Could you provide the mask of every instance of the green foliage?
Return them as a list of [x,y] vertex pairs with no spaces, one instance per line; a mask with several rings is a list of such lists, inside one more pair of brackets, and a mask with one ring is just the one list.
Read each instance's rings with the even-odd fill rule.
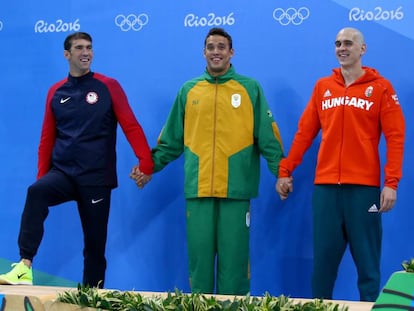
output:
[[124,292],[113,290],[100,290],[86,286],[78,285],[77,290],[72,290],[64,292],[58,295],[57,301],[64,303],[73,304],[83,307],[88,307],[95,308],[99,310],[118,311],[347,311],[348,307],[317,299],[305,303],[297,302],[285,296],[273,297],[267,293],[262,297],[252,297],[249,295],[242,297],[234,297],[234,299],[221,300],[213,296],[193,293],[189,294],[185,294],[176,289],[174,293],[169,293],[164,297],[158,296],[146,297],[137,292]]
[[407,272],[414,272],[414,258],[409,259],[411,260],[407,260],[402,263],[402,265],[403,269]]

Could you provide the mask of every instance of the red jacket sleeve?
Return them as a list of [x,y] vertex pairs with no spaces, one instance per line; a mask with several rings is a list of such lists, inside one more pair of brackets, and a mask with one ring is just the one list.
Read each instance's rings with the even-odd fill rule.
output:
[[44,175],[49,171],[51,167],[51,163],[52,153],[55,142],[56,136],[56,132],[55,119],[53,114],[51,105],[53,96],[56,90],[60,83],[55,84],[57,85],[52,86],[49,90],[47,97],[44,117],[42,127],[40,141],[38,149],[38,168],[37,179],[41,178]]
[[142,128],[138,122],[129,104],[125,93],[119,83],[115,79],[110,79],[107,81],[112,99],[114,112],[121,127],[126,137],[139,161],[139,169],[145,174],[149,175],[153,173],[154,164],[151,155],[151,151]]
[[298,129],[293,140],[292,144],[287,157],[281,160],[279,166],[279,177],[287,177],[291,176],[294,170],[302,161],[303,155],[308,149],[311,145],[314,139],[319,132],[321,127],[317,110],[314,97],[316,96],[317,92],[314,90],[313,94],[304,111],[299,121],[298,125]]
[[381,106],[381,125],[386,143],[386,162],[384,166],[384,186],[390,187],[397,190],[398,183],[402,176],[402,171],[403,153],[405,137],[405,122],[402,110],[395,91],[389,81],[384,79],[382,83],[385,84],[385,92]]

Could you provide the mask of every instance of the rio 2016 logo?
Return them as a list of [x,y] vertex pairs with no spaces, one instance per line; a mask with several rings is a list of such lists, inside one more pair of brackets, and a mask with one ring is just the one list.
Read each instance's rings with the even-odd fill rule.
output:
[[79,31],[81,27],[79,21],[79,19],[77,19],[73,22],[65,22],[61,19],[57,19],[55,23],[49,23],[43,20],[41,20],[37,21],[34,27],[35,32],[37,33],[58,32]]
[[184,19],[184,27],[205,27],[220,26],[233,25],[235,22],[234,13],[232,12],[226,16],[218,16],[214,13],[209,13],[206,17],[204,16],[201,17],[196,15],[192,13],[187,14]]
[[394,10],[386,10],[381,7],[377,6],[372,10],[366,11],[360,8],[356,7],[352,8],[349,12],[349,21],[381,21],[402,20],[404,17],[404,13],[401,6]]

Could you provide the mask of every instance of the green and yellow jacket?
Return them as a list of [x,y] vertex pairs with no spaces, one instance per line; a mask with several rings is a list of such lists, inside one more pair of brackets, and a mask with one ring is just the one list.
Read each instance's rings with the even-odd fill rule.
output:
[[203,75],[186,82],[180,89],[166,123],[163,128],[158,139],[158,144],[152,151],[154,163],[154,172],[160,171],[169,163],[177,158],[184,152],[185,185],[184,189],[186,198],[210,197],[240,199],[249,199],[257,196],[260,173],[260,153],[266,160],[270,171],[277,177],[279,163],[284,154],[279,130],[270,111],[261,86],[253,79],[237,74],[232,65],[227,72],[221,76],[213,77],[206,70]]

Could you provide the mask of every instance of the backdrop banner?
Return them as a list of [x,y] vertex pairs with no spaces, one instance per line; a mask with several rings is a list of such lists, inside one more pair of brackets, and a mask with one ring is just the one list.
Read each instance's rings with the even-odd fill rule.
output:
[[[77,0],[0,1],[0,56],[3,72],[0,94],[0,199],[0,258],[8,264],[1,269],[9,269],[9,264],[19,260],[17,238],[27,187],[35,181],[37,170],[37,152],[47,90],[52,83],[67,77],[68,65],[63,56],[63,41],[69,33],[84,30],[92,35],[95,55],[92,70],[116,78],[123,86],[132,107],[147,136],[150,145],[154,146],[180,86],[187,80],[201,74],[205,68],[203,53],[204,38],[211,27],[224,27],[232,36],[235,53],[232,62],[238,72],[256,79],[260,82],[282,135],[285,151],[289,151],[299,120],[317,79],[331,74],[333,68],[338,67],[334,43],[337,32],[344,27],[356,27],[364,33],[368,51],[363,57],[363,65],[373,67],[393,83],[405,114],[407,129],[403,174],[398,190],[398,198],[395,208],[383,216],[382,287],[393,272],[400,270],[403,261],[414,256],[414,241],[412,233],[412,211],[410,194],[414,183],[414,170],[409,167],[414,151],[411,101],[414,97],[413,79],[410,75],[414,72],[414,0],[326,0],[322,1],[298,0],[285,1],[265,0],[197,0],[177,1],[125,0],[121,1],[99,0],[79,1]],[[183,187],[183,159],[179,158],[153,177],[152,181],[141,191],[129,177],[130,168],[138,162],[120,129],[117,150],[119,186],[113,193],[107,247],[108,268],[105,287],[123,290],[154,291],[189,291]],[[251,295],[265,294],[311,298],[312,242],[311,200],[317,152],[320,141],[319,136],[303,158],[303,162],[294,173],[294,191],[287,201],[281,201],[274,189],[275,180],[263,161],[259,197],[252,201],[251,216]],[[45,226],[45,235],[34,262],[36,284],[48,286],[48,278],[36,279],[37,272],[76,284],[82,280],[83,258],[83,237],[76,205],[71,202],[51,208]],[[356,269],[348,250],[341,264],[334,293],[334,299],[358,300]],[[380,143],[382,166],[385,159],[385,140]]]

